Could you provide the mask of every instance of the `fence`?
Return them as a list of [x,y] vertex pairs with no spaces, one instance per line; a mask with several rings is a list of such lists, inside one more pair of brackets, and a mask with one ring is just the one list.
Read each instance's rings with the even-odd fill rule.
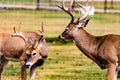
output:
[[[39,8],[43,9],[58,10],[56,8],[56,4],[57,4],[62,2],[62,0],[21,0],[23,1],[19,0],[15,1],[16,0],[2,0],[0,1],[1,7],[5,7],[3,6],[6,5],[6,7],[13,8],[21,8],[36,9],[41,9]],[[94,0],[94,5],[96,10],[94,11],[98,12],[102,12],[101,13],[105,12],[114,13],[120,13],[120,4],[119,6],[120,2],[119,0]],[[76,1],[82,2],[85,0],[78,0]],[[68,2],[69,2],[69,0],[65,0]]]
[[[47,63],[45,64],[37,74],[38,75],[36,80],[56,80],[54,79],[63,80],[80,80],[78,79],[87,80],[97,80],[102,79],[100,80],[105,80],[104,76],[105,77],[106,76],[105,72],[97,72],[101,70],[97,67],[93,67],[96,65],[92,62],[87,61],[89,60],[89,59],[85,57],[83,59],[83,55],[79,54],[80,52],[81,51],[76,51],[77,49],[70,45],[65,46],[67,45],[62,46],[56,43],[55,41],[59,39],[58,38],[56,39],[58,36],[65,28],[69,22],[71,17],[64,12],[62,11],[46,11],[49,10],[58,10],[58,7],[57,9],[56,4],[61,4],[61,0],[40,0],[40,2],[41,3],[37,4],[37,0],[0,0],[0,33],[1,31],[1,26],[2,28],[13,29],[11,28],[15,27],[18,29],[19,24],[21,21],[22,30],[31,31],[35,31],[37,32],[41,25],[41,23],[42,21],[45,25],[44,29],[45,33],[45,37],[47,40],[50,39],[48,44],[49,48],[49,55]],[[90,16],[91,19],[89,23],[85,29],[89,29],[87,31],[95,35],[102,35],[108,33],[115,33],[120,34],[120,15],[119,13],[115,14],[104,14],[104,1],[100,0],[94,2],[96,12],[100,12],[103,14],[100,14],[98,13],[93,16]],[[4,76],[3,79],[4,80],[12,80],[8,77],[13,76],[12,79],[13,80],[19,80],[21,79],[16,79],[16,77],[19,78],[18,73],[14,72],[15,70],[11,70],[14,68],[12,64],[10,67],[10,68],[6,74],[7,79],[4,79]],[[114,11],[120,10],[120,1],[118,0],[118,3],[116,0],[113,4],[113,6],[111,9],[111,4],[109,0],[108,4],[107,8],[111,11],[115,13]],[[77,15],[78,18],[78,13],[75,13],[75,20]],[[66,5],[67,7],[69,2],[67,0]],[[5,30],[3,29],[3,31],[7,32],[6,29]],[[83,4],[84,6],[84,2],[80,2]],[[13,72],[9,72],[9,70],[13,71]],[[42,9],[48,9],[46,10],[41,10]],[[75,62],[75,60],[76,56],[77,58]],[[89,67],[84,67],[84,66],[88,66]],[[36,10],[36,9],[40,9],[40,10]],[[51,40],[51,38],[53,39],[55,40]],[[94,75],[94,77],[92,76],[90,75]],[[39,5],[39,7],[36,6]],[[72,65],[73,69],[71,67]],[[74,68],[78,67],[77,68],[77,69]],[[16,72],[18,70],[17,68]],[[65,62],[68,61],[70,62]],[[64,78],[66,79],[61,79]],[[17,73],[17,77],[16,75]]]
[[[41,14],[36,15],[36,12],[37,12],[38,14],[41,10],[42,9],[53,10],[61,10],[56,7],[57,4],[61,4],[62,2],[62,0],[0,0],[0,13],[1,11],[0,18],[0,23],[2,27],[6,26],[10,26],[10,24],[12,24],[12,26],[18,26],[19,23],[17,23],[22,21],[23,22],[25,23],[22,23],[28,26],[35,25],[39,26],[37,25],[40,25],[40,23],[31,23],[33,22],[29,23],[27,20],[27,19],[24,18],[24,15],[20,14],[18,10],[18,9],[22,11],[24,9],[26,9],[26,11],[25,11],[27,16],[31,18],[28,20],[34,21],[35,18],[37,21],[37,22],[41,21],[39,22],[43,21],[37,18],[38,17],[42,17],[43,15]],[[120,2],[119,0],[113,0],[112,4],[111,1],[112,0],[106,0],[108,1],[107,4],[107,9],[105,12],[104,7],[105,3],[104,0],[95,0],[94,2],[95,12],[98,13],[102,13],[106,12],[113,13],[119,13],[114,15],[116,15],[114,19],[113,18],[113,16],[109,16],[107,20],[108,20],[107,24],[109,22],[111,24],[113,20],[116,23],[119,23],[120,21],[119,21],[120,5],[119,6]],[[106,19],[104,19],[104,15],[102,18],[101,15],[97,15],[97,18],[95,19],[99,19],[99,23],[101,21],[101,17],[103,21],[106,22]],[[54,18],[55,18],[57,17],[53,14],[46,14],[42,13],[45,15],[43,16],[48,16]],[[11,23],[10,22],[15,19],[16,20],[14,16],[18,16],[16,15],[20,16],[17,18],[18,22],[17,22],[15,23],[14,21]],[[76,0],[80,2],[82,2],[80,3],[84,5],[85,3],[84,1],[86,0]],[[32,9],[33,10],[32,12],[33,13],[32,16],[30,12],[29,14],[29,9]],[[66,6],[70,5],[68,4],[70,0],[66,0]],[[37,9],[41,9],[40,10],[38,12],[37,11],[33,11],[35,10]],[[8,21],[3,21],[2,17],[3,18],[6,20]],[[61,17],[63,16],[59,14],[59,17]],[[11,10],[12,8],[12,11],[7,10],[9,11],[6,10],[9,9]],[[53,18],[53,22],[55,22],[55,21]],[[78,10],[80,9],[75,8]],[[7,11],[2,11],[5,10]],[[11,19],[8,18],[10,17]],[[3,13],[5,14],[2,14]],[[5,17],[6,16],[8,17]],[[27,21],[24,21],[25,20]]]

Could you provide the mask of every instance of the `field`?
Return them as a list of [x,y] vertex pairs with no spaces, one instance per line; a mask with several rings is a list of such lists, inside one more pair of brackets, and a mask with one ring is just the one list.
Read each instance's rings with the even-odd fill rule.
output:
[[[62,12],[43,11],[29,10],[0,10],[0,30],[6,30],[6,28],[10,30],[15,26],[17,28],[18,28],[20,21],[22,24],[22,30],[25,31],[33,31],[38,32],[38,31],[40,28],[41,23],[44,22],[45,26],[44,25],[45,31],[45,37],[47,41],[48,45],[49,52],[49,56],[44,65],[38,68],[35,80],[105,80],[106,78],[106,70],[101,70],[96,64],[81,53],[72,42],[62,42],[57,38],[59,34],[63,31],[69,22],[70,20],[70,18],[66,13]],[[95,14],[94,16],[90,16],[90,21],[86,28],[85,29],[90,33],[97,36],[97,35],[101,35],[113,33],[116,34],[120,34],[120,14]],[[7,66],[5,71],[2,77],[3,77],[3,80],[20,80],[20,67],[18,62],[9,62],[8,66]],[[77,13],[76,13],[75,12],[76,20],[78,15]],[[120,76],[118,76],[118,80],[120,80]]]

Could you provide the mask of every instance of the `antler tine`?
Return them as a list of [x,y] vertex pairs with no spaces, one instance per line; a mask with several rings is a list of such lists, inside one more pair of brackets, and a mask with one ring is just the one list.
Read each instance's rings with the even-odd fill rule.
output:
[[41,26],[42,30],[42,33],[44,33],[44,27],[43,29],[44,25],[44,24],[43,21]]
[[66,0],[63,0],[62,5],[62,6],[65,10],[65,7],[64,4],[65,6],[64,1]]
[[88,0],[86,2],[86,8],[88,5]]
[[67,11],[64,4],[64,2],[65,0],[63,0],[62,5],[63,6],[57,5],[57,6],[63,10],[70,15],[72,19],[71,18],[71,23],[74,22],[74,17],[71,11],[73,2],[75,1],[73,0],[71,0],[70,7],[69,7]]
[[86,14],[87,11],[83,5],[77,2],[76,2],[78,6],[80,6],[85,12]]
[[75,0],[71,0],[70,5],[68,9],[68,11],[72,12],[72,6]]
[[42,21],[41,28],[43,30],[37,30],[42,34],[40,35],[44,35],[44,23]]
[[20,22],[19,31],[20,32],[16,33],[16,30],[14,26],[14,33],[10,36],[15,37],[21,37],[25,42],[26,44],[27,41],[23,34],[22,35],[21,28],[21,24]]
[[21,23],[20,21],[19,28],[19,32],[21,32]]
[[42,29],[43,34],[44,32],[44,30],[43,26],[44,28],[44,23],[42,21],[42,27],[41,25]]
[[56,6],[58,7],[66,12],[68,11],[66,10],[64,4],[64,0],[62,2],[62,6],[58,5]]
[[14,28],[14,33],[16,33],[16,30],[14,26],[13,30]]
[[[95,0],[92,0],[92,5],[91,6],[85,15],[79,19],[81,20],[87,17],[89,13],[92,8],[94,1]],[[88,0],[87,0],[87,4],[88,4]]]

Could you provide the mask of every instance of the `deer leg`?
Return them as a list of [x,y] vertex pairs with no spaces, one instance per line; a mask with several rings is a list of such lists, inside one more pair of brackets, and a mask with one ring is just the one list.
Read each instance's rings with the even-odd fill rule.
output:
[[30,69],[30,80],[33,80],[36,74],[37,66],[38,65],[33,65]]
[[23,61],[21,61],[21,75],[22,79],[20,80],[26,80],[26,69],[25,62]]
[[1,80],[1,76],[8,62],[9,61],[3,58],[5,57],[1,57],[0,60],[1,64],[0,62],[0,80]]
[[117,69],[118,71],[117,66],[118,65],[112,64],[108,67],[107,72],[107,80],[117,80]]
[[115,73],[114,80],[117,80],[118,70],[118,64],[116,64],[116,68]]

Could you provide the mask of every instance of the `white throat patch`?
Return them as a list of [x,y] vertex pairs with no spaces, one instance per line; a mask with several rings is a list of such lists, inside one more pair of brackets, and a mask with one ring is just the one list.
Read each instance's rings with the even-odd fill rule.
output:
[[44,45],[40,44],[40,48],[41,47]]

